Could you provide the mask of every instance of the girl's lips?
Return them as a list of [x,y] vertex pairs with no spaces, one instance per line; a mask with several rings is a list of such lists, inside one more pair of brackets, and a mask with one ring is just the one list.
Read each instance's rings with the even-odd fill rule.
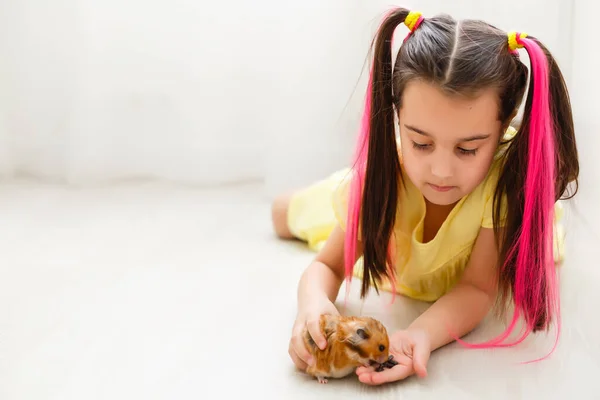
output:
[[454,188],[454,186],[439,186],[432,184],[428,184],[435,190],[441,192],[446,192]]

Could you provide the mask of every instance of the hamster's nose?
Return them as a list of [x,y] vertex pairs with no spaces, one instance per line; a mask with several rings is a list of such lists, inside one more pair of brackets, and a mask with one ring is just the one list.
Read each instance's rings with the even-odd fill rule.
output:
[[379,362],[381,364],[387,361],[388,359],[388,357],[384,354],[383,354],[378,357],[377,362]]

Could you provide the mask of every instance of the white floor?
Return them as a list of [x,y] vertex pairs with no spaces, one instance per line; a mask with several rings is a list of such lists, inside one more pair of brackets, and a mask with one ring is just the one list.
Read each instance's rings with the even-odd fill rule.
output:
[[[412,379],[375,389],[360,384],[353,376],[321,385],[295,370],[286,352],[295,310],[296,282],[313,255],[298,243],[278,241],[271,235],[269,204],[262,196],[260,187],[249,186],[208,191],[162,184],[138,183],[109,188],[67,189],[57,186],[17,182],[0,185],[0,399],[197,399],[245,397],[256,394],[263,398],[291,399],[296,398],[509,399],[599,399],[600,391],[600,279],[598,239],[580,217],[570,218],[567,261],[563,267],[563,334],[560,346],[549,361],[521,366],[517,363],[541,355],[552,345],[552,338],[534,337],[515,350],[473,351],[451,345],[434,353],[429,364],[429,377],[425,380]],[[368,299],[362,306],[357,299],[356,282],[348,312],[368,314],[381,318],[391,330],[404,326],[426,306],[402,299],[390,310],[384,306],[389,297]],[[467,339],[483,340],[499,327],[490,321]],[[580,213],[588,220],[591,210]]]

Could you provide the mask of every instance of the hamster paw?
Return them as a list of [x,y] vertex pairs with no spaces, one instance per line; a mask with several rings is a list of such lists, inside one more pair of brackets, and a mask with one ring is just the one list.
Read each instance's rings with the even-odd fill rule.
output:
[[317,376],[318,382],[321,384],[326,384],[328,383],[328,379],[326,377],[322,376]]

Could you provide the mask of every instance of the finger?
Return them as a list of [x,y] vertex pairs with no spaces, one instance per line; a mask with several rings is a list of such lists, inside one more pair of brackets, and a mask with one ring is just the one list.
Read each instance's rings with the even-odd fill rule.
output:
[[291,342],[292,349],[301,360],[308,365],[313,365],[314,360],[312,356],[308,351],[301,336],[296,334],[292,339],[292,344]]
[[381,372],[375,372],[368,374],[364,374],[358,378],[362,382],[374,385],[379,385],[384,383],[396,381],[404,379],[411,375],[413,371],[412,368],[405,365],[399,364],[390,369],[387,369]]
[[360,374],[374,372],[375,370],[376,369],[372,366],[367,367],[363,366],[359,366],[355,371],[357,375],[362,375]]
[[427,371],[426,367],[430,356],[430,351],[425,345],[417,343],[414,348],[413,361],[413,366],[415,371],[418,376],[423,378],[427,376]]
[[308,366],[302,359],[300,359],[292,347],[290,345],[288,352],[293,362],[297,368],[305,372]]
[[307,327],[310,334],[313,339],[317,345],[321,350],[325,349],[327,342],[324,336],[321,331],[320,326],[320,322],[318,319],[316,320],[307,321]]
[[372,378],[372,372],[365,372],[359,375],[358,376],[358,380],[363,383],[371,385],[373,385]]

